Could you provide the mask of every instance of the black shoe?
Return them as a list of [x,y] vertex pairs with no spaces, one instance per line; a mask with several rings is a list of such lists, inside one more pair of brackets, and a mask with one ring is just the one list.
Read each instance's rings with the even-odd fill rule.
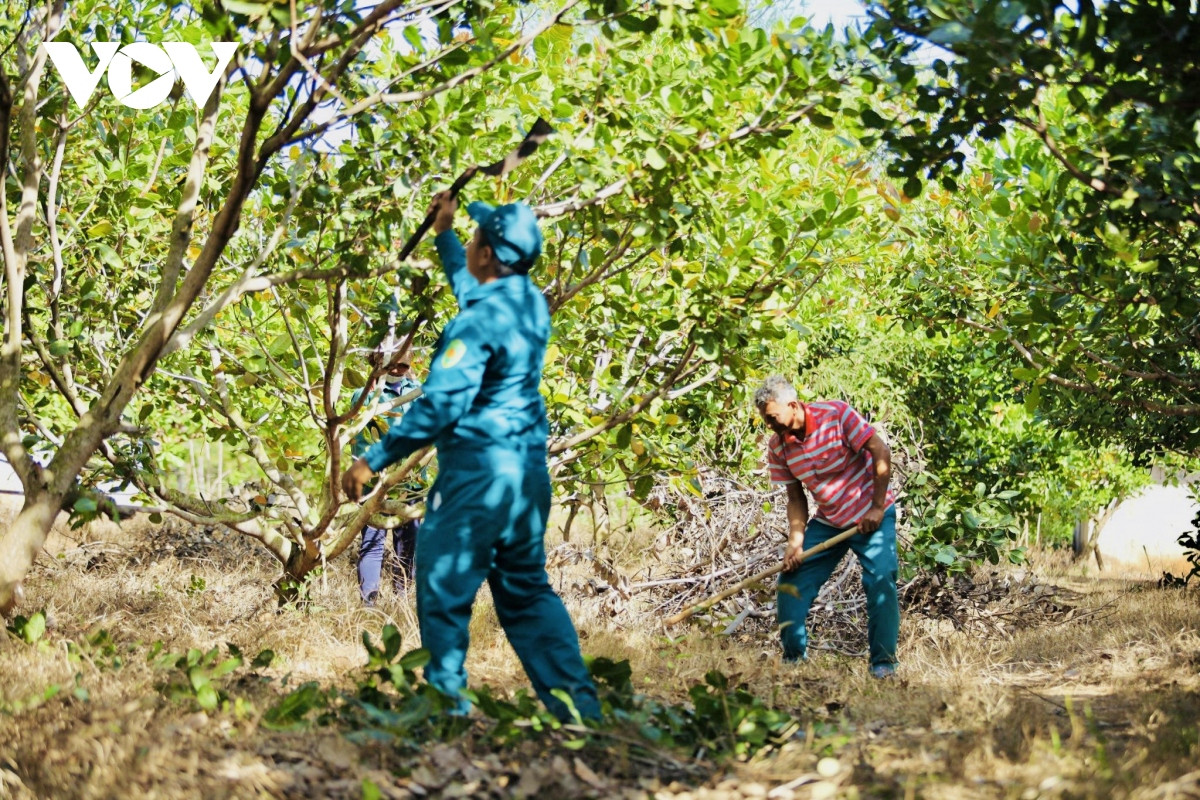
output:
[[364,606],[368,608],[375,608],[379,595],[379,591],[374,591],[369,593],[364,601]]

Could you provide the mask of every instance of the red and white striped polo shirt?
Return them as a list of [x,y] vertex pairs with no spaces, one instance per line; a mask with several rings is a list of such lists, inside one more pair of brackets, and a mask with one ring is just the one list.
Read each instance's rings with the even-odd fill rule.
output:
[[[836,527],[848,527],[856,523],[871,506],[874,493],[873,456],[863,447],[876,431],[860,414],[843,401],[834,400],[805,404],[805,431],[803,440],[788,432],[783,440],[778,434],[772,436],[768,449],[768,462],[772,484],[784,485],[800,481],[812,494],[817,506],[816,516]],[[895,501],[890,487],[885,500],[889,506]]]

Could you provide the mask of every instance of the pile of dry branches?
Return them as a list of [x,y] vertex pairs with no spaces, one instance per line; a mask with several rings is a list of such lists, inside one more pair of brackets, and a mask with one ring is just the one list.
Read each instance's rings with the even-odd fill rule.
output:
[[[782,490],[763,491],[713,472],[702,474],[698,487],[674,488],[664,483],[657,487],[651,500],[669,522],[653,543],[654,564],[634,575],[625,575],[609,560],[592,550],[565,544],[551,552],[550,567],[590,561],[593,575],[562,589],[579,596],[593,596],[605,612],[620,623],[658,621],[775,564],[782,558],[786,526],[785,497]],[[1072,603],[1076,595],[1043,583],[1027,572],[1005,573],[977,570],[973,576],[921,571],[901,583],[900,598],[905,613],[931,619],[938,627],[1007,637],[1017,629],[1081,619]],[[844,558],[814,603],[809,620],[811,647],[852,654],[866,652],[865,600],[857,558]],[[775,623],[775,578],[756,588],[747,589],[693,618],[723,634],[756,637],[772,633]],[[899,533],[902,556],[908,540],[902,520]]]

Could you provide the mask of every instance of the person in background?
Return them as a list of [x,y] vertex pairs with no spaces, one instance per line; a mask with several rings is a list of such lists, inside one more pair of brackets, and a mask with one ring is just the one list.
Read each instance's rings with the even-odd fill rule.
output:
[[[361,532],[357,569],[360,593],[365,606],[374,607],[378,601],[387,540],[390,534],[393,543],[392,584],[396,597],[404,597],[414,575],[417,532],[420,526],[420,518],[405,520],[390,528],[374,527],[368,523]],[[360,458],[400,420],[412,401],[396,406],[394,402],[422,386],[412,376],[411,351],[406,350],[397,354],[388,364],[382,385],[374,391],[364,406],[378,411],[354,440],[351,447],[354,458]],[[421,491],[420,480],[401,487],[409,494]],[[382,358],[376,351],[372,356],[373,368]],[[353,402],[358,402],[362,389],[354,393]]]
[[[806,659],[807,640],[806,619],[814,599],[848,550],[853,550],[860,561],[867,602],[870,675],[886,679],[895,675],[899,622],[897,579],[896,510],[890,486],[891,450],[861,414],[841,400],[801,403],[793,385],[780,375],[768,377],[753,397],[757,410],[773,433],[767,450],[771,483],[786,486],[789,531],[783,571],[779,580],[777,611],[785,661]],[[856,525],[860,534],[800,562],[799,554]],[[817,507],[811,517],[805,489],[812,494]]]

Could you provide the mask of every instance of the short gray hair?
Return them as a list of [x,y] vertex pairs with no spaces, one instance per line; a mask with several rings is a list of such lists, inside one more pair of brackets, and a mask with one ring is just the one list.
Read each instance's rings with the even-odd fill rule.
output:
[[754,395],[754,403],[756,408],[761,409],[768,403],[773,401],[783,403],[787,403],[799,399],[795,388],[788,379],[781,375],[771,375],[765,379],[761,386],[757,389]]

